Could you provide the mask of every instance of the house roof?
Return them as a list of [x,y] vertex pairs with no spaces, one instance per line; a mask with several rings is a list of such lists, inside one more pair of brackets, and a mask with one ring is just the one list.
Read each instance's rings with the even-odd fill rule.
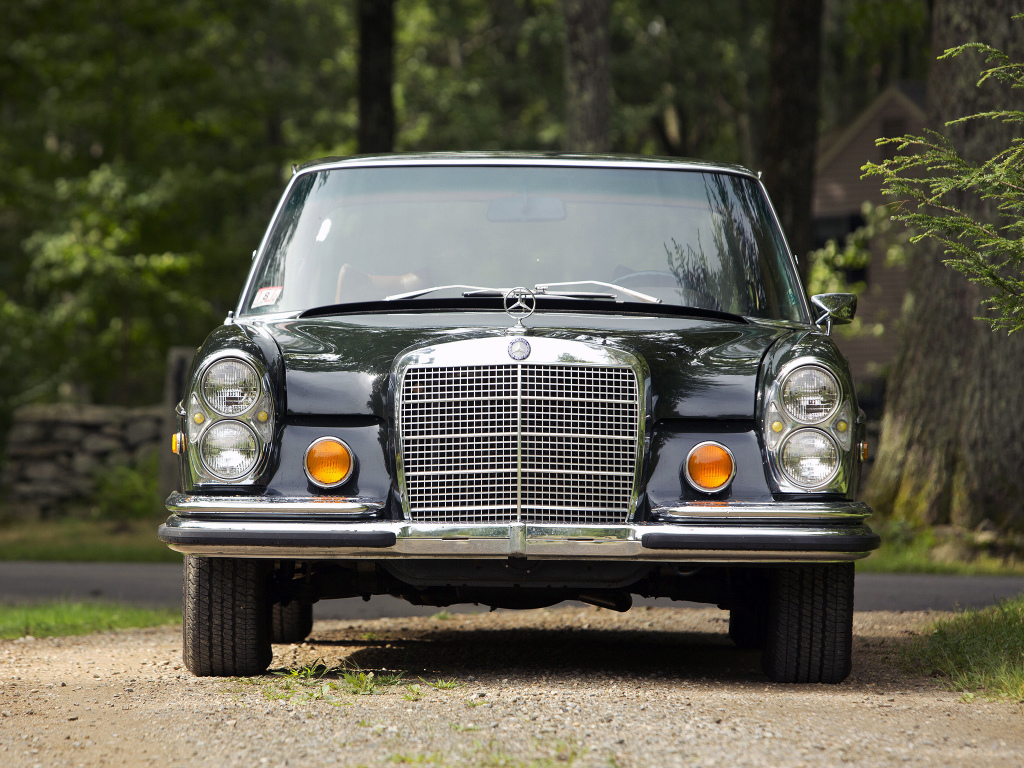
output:
[[924,84],[915,82],[897,82],[885,89],[838,137],[819,152],[815,170],[816,174],[822,174],[853,140],[873,122],[880,113],[894,103],[904,109],[912,119],[922,123],[926,121]]

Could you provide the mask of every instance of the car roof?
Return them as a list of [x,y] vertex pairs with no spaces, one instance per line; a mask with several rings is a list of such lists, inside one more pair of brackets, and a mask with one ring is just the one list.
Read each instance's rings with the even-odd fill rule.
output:
[[740,165],[717,163],[693,159],[630,155],[507,152],[439,152],[433,153],[366,155],[343,157],[325,157],[293,166],[293,173],[299,173],[337,168],[404,166],[449,166],[454,165],[477,166],[530,166],[624,168],[723,172],[756,178],[760,176]]

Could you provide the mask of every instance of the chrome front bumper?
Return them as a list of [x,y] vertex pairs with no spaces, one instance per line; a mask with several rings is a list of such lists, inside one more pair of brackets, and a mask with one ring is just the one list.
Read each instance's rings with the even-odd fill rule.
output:
[[697,503],[652,510],[660,522],[631,524],[574,526],[526,523],[478,524],[446,524],[373,520],[382,505],[359,499],[258,497],[218,497],[172,494],[166,502],[171,515],[159,531],[159,537],[173,549],[186,554],[228,557],[305,559],[463,558],[468,559],[523,557],[534,559],[583,560],[618,560],[728,563],[789,562],[837,562],[861,559],[879,546],[879,537],[863,523],[871,509],[859,502],[746,504],[742,503]]

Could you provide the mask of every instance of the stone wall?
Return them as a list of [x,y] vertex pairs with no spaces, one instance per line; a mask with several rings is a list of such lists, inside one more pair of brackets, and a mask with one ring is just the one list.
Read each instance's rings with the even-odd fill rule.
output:
[[164,425],[165,407],[157,406],[131,409],[111,406],[79,406],[56,404],[27,406],[15,412],[13,425],[7,437],[6,456],[0,482],[1,511],[9,515],[34,518],[52,516],[68,503],[87,499],[95,489],[97,476],[106,468],[117,465],[133,465],[169,443],[169,433]]

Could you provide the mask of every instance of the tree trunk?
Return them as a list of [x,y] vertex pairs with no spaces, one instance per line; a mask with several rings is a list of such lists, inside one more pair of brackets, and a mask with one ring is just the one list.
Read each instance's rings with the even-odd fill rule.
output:
[[769,90],[767,110],[767,135],[764,147],[763,178],[791,247],[797,256],[802,276],[807,277],[806,257],[812,246],[811,207],[819,110],[819,74],[821,66],[822,0],[775,0],[769,67]]
[[573,152],[604,152],[609,150],[609,93],[610,87],[608,34],[610,14],[610,0],[563,0],[563,5],[567,37],[565,75],[565,150]]
[[[866,494],[876,510],[917,523],[957,525],[971,529],[987,518],[1004,529],[1024,529],[1024,334],[1006,335],[973,318],[983,314],[981,289],[944,264],[941,245],[927,238],[914,247],[908,267],[911,287],[905,304],[900,349],[890,377],[880,445]],[[980,88],[975,85],[982,67],[981,56],[970,54],[933,63],[928,83],[928,126],[949,136],[964,158],[979,163],[1009,145],[1017,127],[987,119],[945,128],[947,120],[996,108],[1019,108],[1020,97],[991,79]],[[932,50],[935,55],[962,42],[981,41],[1002,49],[1019,62],[1023,49],[1019,23],[1009,21],[1017,5],[1009,0],[936,0],[933,17]],[[965,213],[975,219],[992,219],[992,205],[966,196],[958,202]]]
[[358,152],[363,153],[385,153],[394,150],[395,118],[392,91],[394,72],[394,0],[358,0],[359,45],[358,90],[359,121],[358,132]]

